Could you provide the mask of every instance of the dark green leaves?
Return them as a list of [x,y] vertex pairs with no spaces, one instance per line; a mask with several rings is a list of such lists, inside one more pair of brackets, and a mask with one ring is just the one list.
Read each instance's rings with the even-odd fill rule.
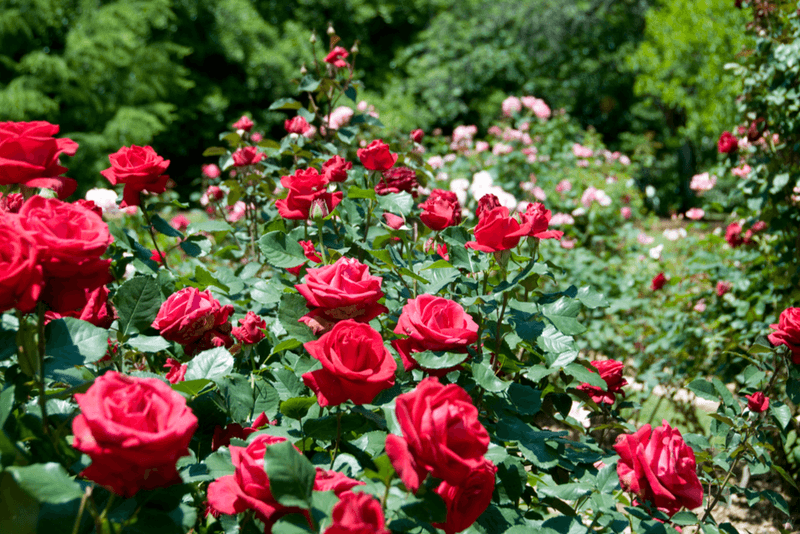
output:
[[306,509],[311,508],[311,500],[315,476],[315,469],[311,462],[296,450],[291,442],[287,441],[271,445],[266,448],[264,460],[265,468],[270,484],[270,490],[274,498],[281,504],[285,506],[294,506]]
[[68,317],[63,319],[56,320],[49,322],[45,329],[46,345],[45,350],[47,355],[53,357],[52,368],[63,368],[95,362],[104,356],[108,348],[108,340],[109,334],[108,330],[97,327],[88,322],[78,319]]
[[306,261],[302,248],[298,242],[290,237],[284,232],[280,232],[276,231],[265,234],[259,241],[260,250],[266,262],[275,267],[282,268],[290,268],[298,266],[302,264]]
[[19,486],[41,503],[59,504],[83,497],[83,492],[80,486],[66,471],[60,464],[53,462],[36,464],[28,466],[14,466],[7,468]]
[[113,300],[119,319],[119,330],[126,335],[137,332],[143,331],[150,327],[163,301],[159,285],[155,279],[145,276],[137,276],[127,281],[121,285]]

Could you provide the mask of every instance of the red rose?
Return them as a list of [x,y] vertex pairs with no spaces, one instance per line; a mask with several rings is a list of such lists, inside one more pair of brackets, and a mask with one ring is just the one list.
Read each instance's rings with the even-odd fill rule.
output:
[[766,411],[769,407],[770,400],[761,391],[757,391],[751,395],[744,395],[748,400],[748,404],[747,406],[749,410],[755,413],[760,413]]
[[446,261],[449,261],[449,256],[448,249],[446,244],[441,244],[436,247],[436,252],[440,257]]
[[86,393],[74,395],[81,412],[73,421],[74,447],[92,458],[92,464],[82,472],[81,476],[107,487],[123,497],[131,497],[141,489],[149,490],[181,482],[175,466],[178,459],[189,454],[188,446],[198,425],[198,420],[187,406],[184,398],[159,379],[131,377],[110,371],[96,379]]
[[24,313],[32,311],[35,307],[44,286],[43,270],[38,260],[38,247],[34,236],[20,230],[19,216],[10,213],[0,212],[0,272],[0,312],[15,308]]
[[[476,342],[478,326],[469,314],[456,302],[445,298],[424,294],[414,299],[408,300],[403,309],[394,330],[395,334],[408,336],[407,338],[395,340],[391,343],[400,355],[407,371],[420,366],[412,357],[411,353],[429,350],[433,351],[466,352],[468,346]],[[446,373],[450,370],[441,370]]]
[[315,341],[305,343],[304,346],[310,355],[322,363],[322,369],[302,374],[303,382],[316,393],[320,406],[337,406],[349,400],[358,405],[371,403],[377,394],[394,385],[396,366],[394,359],[384,345],[380,334],[367,324],[348,319],[337,323],[332,329]]
[[495,476],[498,468],[489,460],[485,460],[482,464],[468,476],[465,482],[457,485],[452,485],[443,481],[435,491],[444,501],[447,507],[446,521],[442,524],[434,524],[434,526],[444,530],[446,534],[456,534],[470,527],[487,508],[490,503],[495,485]]
[[309,240],[305,241],[301,240],[299,243],[303,249],[304,254],[307,259],[316,263],[321,263],[322,261],[321,257],[317,254],[315,246],[313,242]]
[[728,282],[724,281],[718,281],[716,288],[716,294],[721,297],[732,289],[732,284]]
[[734,222],[728,225],[726,229],[725,238],[727,242],[732,248],[736,248],[744,243],[744,240],[742,236],[742,227],[738,223]]
[[186,230],[191,222],[186,216],[182,214],[178,214],[170,220],[170,224],[177,230],[182,232]]
[[520,213],[521,222],[521,228],[529,229],[525,235],[534,237],[540,239],[547,239],[554,238],[560,240],[564,233],[557,230],[548,230],[551,217],[551,211],[546,209],[542,203],[535,202],[528,205],[525,213]]
[[620,458],[616,468],[622,488],[634,494],[642,501],[647,501],[671,517],[683,506],[690,510],[703,505],[703,489],[696,473],[695,457],[692,450],[684,441],[679,430],[671,428],[664,420],[661,427],[651,430],[651,426],[647,424],[633,434],[620,435],[614,447]]
[[718,149],[719,153],[726,154],[734,152],[738,149],[738,142],[737,138],[727,131],[724,131],[721,135],[718,141]]
[[323,205],[319,207],[326,210],[330,213],[341,201],[343,197],[343,192],[330,193],[327,189],[327,180],[325,176],[319,174],[315,168],[297,170],[294,175],[281,177],[281,183],[288,191],[286,199],[277,200],[275,204],[280,215],[286,219],[301,220],[309,219],[312,206],[316,200]]
[[293,133],[303,135],[309,130],[310,126],[308,122],[304,118],[300,116],[295,117],[284,121],[284,126],[287,133]]
[[34,195],[26,201],[20,210],[18,219],[20,227],[36,240],[39,250],[38,264],[42,267],[45,282],[41,298],[54,313],[67,314],[85,307],[93,291],[111,281],[109,267],[111,260],[101,259],[112,239],[107,225],[99,215],[78,205]]
[[348,477],[342,473],[317,467],[314,482],[314,491],[333,491],[337,496],[341,496],[345,492],[347,492],[357,485],[365,485],[365,482],[358,481]]
[[230,336],[232,328],[229,317],[234,311],[231,305],[222,306],[211,294],[209,290],[202,292],[193,287],[187,287],[171,295],[161,306],[152,327],[159,331],[162,338],[182,344],[186,353],[192,355],[214,347],[229,347],[233,345],[233,340]]
[[357,155],[364,167],[369,170],[386,171],[395,165],[399,155],[390,152],[389,146],[381,140],[373,140],[367,147],[357,150]]
[[323,164],[321,169],[322,173],[329,182],[343,182],[347,180],[347,171],[352,169],[352,162],[349,162],[337,155],[332,157]]
[[254,125],[253,121],[249,117],[243,116],[231,126],[236,130],[243,130],[246,132],[250,131]]
[[383,215],[387,225],[392,229],[397,230],[401,228],[405,222],[403,218],[388,212],[385,212]]
[[217,165],[213,164],[207,164],[202,166],[202,173],[207,177],[212,179],[217,178],[221,175],[221,171]]
[[234,166],[239,167],[254,165],[261,161],[265,157],[264,153],[258,151],[258,147],[255,146],[239,147],[232,155]]
[[15,214],[19,212],[24,201],[23,195],[19,193],[5,194],[0,193],[0,212],[3,212]]
[[144,192],[156,194],[163,193],[166,189],[166,185],[169,177],[163,174],[166,170],[170,162],[157,154],[151,146],[142,147],[134,145],[130,147],[123,147],[109,157],[111,168],[101,171],[101,173],[112,185],[125,184],[123,195],[123,200],[119,207],[139,206],[139,193]]
[[53,189],[61,200],[74,193],[78,183],[73,179],[61,176],[67,169],[59,164],[59,157],[62,153],[72,156],[77,152],[78,144],[67,138],[56,139],[52,137],[59,132],[59,126],[43,121],[32,122],[0,122],[0,185],[17,184],[28,187]]
[[435,189],[424,203],[420,204],[419,208],[423,210],[420,216],[423,223],[431,229],[435,231],[440,231],[450,226],[454,226],[460,224],[461,220],[461,207],[455,192]]
[[355,493],[348,491],[341,494],[339,502],[332,508],[332,523],[322,534],[392,534],[386,527],[383,513],[380,502],[371,495],[366,493]]
[[417,143],[421,143],[424,137],[424,131],[421,129],[416,129],[411,132],[410,137],[413,142]]
[[386,451],[396,471],[407,488],[415,493],[428,473],[452,485],[464,484],[472,472],[484,465],[490,439],[488,433],[478,419],[478,412],[468,394],[459,386],[455,384],[444,386],[435,378],[429,377],[422,380],[412,392],[399,395],[396,400],[396,415],[404,436],[387,435]]
[[417,190],[418,184],[415,171],[407,167],[396,167],[383,172],[379,181],[374,188],[377,195],[385,195],[393,193],[406,192],[410,192],[415,199],[418,195]]
[[510,216],[508,208],[501,206],[481,213],[478,224],[473,231],[476,241],[470,241],[465,244],[466,247],[485,252],[496,252],[513,248],[517,246],[522,236],[527,234],[526,228],[521,226],[517,220]]
[[160,252],[154,249],[151,249],[151,255],[149,259],[154,262],[158,264],[163,264],[165,259],[166,254],[164,252]]
[[239,423],[231,423],[223,428],[219,425],[215,426],[212,441],[212,451],[215,451],[224,446],[229,446],[232,439],[235,438],[246,440],[252,434],[258,431],[258,430],[271,424],[275,425],[277,422],[275,421],[271,423],[263,411],[249,427],[243,428]]
[[237,340],[243,344],[248,344],[252,345],[257,343],[266,337],[264,331],[267,326],[263,318],[257,315],[253,311],[248,311],[244,319],[239,319],[240,326],[233,328],[231,333]]
[[502,207],[497,196],[493,194],[486,194],[481,197],[478,202],[475,212],[476,217],[481,218],[485,214],[489,212],[495,208]]
[[345,60],[349,55],[348,51],[342,47],[338,46],[331,50],[324,60],[326,62],[333,65],[338,68],[349,67],[349,64]]
[[182,364],[178,361],[172,358],[168,358],[163,368],[169,369],[164,377],[172,384],[175,384],[184,381],[186,372],[188,368],[188,364]]
[[63,313],[58,313],[51,311],[45,312],[45,317],[48,321],[58,319],[65,317],[74,317],[88,322],[102,328],[109,328],[116,317],[116,313],[108,300],[109,292],[106,286],[101,286],[91,291],[85,290],[86,298],[86,304],[83,308],[69,312]]
[[607,390],[605,391],[598,387],[585,383],[581,384],[577,389],[587,392],[594,402],[598,404],[603,403],[613,405],[616,399],[616,393],[620,393],[624,396],[623,386],[627,385],[627,381],[623,378],[623,374],[624,363],[613,360],[604,360],[600,361],[591,361],[590,364],[597,369],[601,378],[607,383]]
[[667,282],[668,281],[666,277],[663,272],[660,272],[652,279],[651,284],[651,290],[656,291],[662,289]]
[[770,325],[770,328],[776,331],[766,336],[773,346],[786,345],[790,350],[794,364],[800,365],[800,307],[791,307],[786,309],[780,314],[779,323]]
[[299,293],[306,299],[310,312],[300,319],[317,332],[325,330],[340,320],[353,319],[359,322],[366,323],[389,309],[377,302],[385,295],[381,289],[382,277],[370,276],[368,266],[362,264],[356,259],[342,257],[333,264],[315,268],[309,268],[304,283],[295,286]]
[[270,445],[286,441],[285,438],[263,434],[258,436],[246,447],[230,446],[231,459],[235,469],[235,474],[221,477],[210,484],[207,491],[208,503],[212,510],[225,514],[233,515],[254,509],[256,517],[265,523],[265,533],[270,533],[273,523],[288,513],[304,513],[300,508],[283,506],[274,499],[270,490],[270,484],[265,468],[264,459],[266,448]]

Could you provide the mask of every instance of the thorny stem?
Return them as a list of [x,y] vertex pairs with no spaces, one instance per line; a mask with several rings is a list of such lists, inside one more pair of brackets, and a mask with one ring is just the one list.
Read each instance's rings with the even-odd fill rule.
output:
[[167,263],[166,255],[162,255],[162,254],[158,245],[154,229],[149,216],[147,206],[144,205],[144,199],[142,194],[140,191],[139,195],[141,208],[147,225],[148,230],[151,236],[156,252],[162,263],[164,267],[168,270],[170,269]]

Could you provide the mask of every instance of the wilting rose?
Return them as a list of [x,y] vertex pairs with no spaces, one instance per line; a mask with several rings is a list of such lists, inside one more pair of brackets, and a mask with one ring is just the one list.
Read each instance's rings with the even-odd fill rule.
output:
[[40,297],[54,313],[67,314],[86,307],[92,291],[112,281],[109,268],[111,260],[101,259],[112,239],[107,225],[98,214],[81,206],[39,196],[33,196],[24,203],[18,215],[19,227],[36,241],[39,249],[38,258],[45,280],[45,286]]
[[390,152],[389,146],[381,140],[373,140],[367,147],[357,150],[357,156],[366,169],[370,170],[385,171],[394,166],[398,158],[397,154]]
[[718,152],[722,154],[728,154],[736,151],[738,147],[738,141],[736,137],[729,132],[725,130],[721,135],[718,141]]
[[329,214],[341,201],[343,197],[343,192],[330,193],[327,189],[328,182],[325,176],[320,174],[315,168],[297,170],[294,175],[281,177],[281,183],[287,190],[287,197],[276,201],[276,206],[281,216],[287,219],[298,220],[306,220],[310,218],[312,205],[317,201]]
[[383,172],[380,179],[374,188],[376,194],[381,195],[404,192],[410,193],[416,198],[418,194],[417,192],[418,184],[415,171],[407,167],[396,167]]
[[299,293],[306,299],[310,312],[300,319],[318,333],[325,330],[340,320],[353,319],[359,322],[367,323],[379,315],[389,310],[377,302],[385,295],[381,289],[382,278],[370,275],[368,266],[362,264],[356,259],[342,257],[333,264],[315,268],[309,268],[304,283],[295,286]]
[[232,328],[231,333],[240,343],[250,345],[257,343],[266,337],[264,331],[267,326],[265,320],[251,311],[248,311],[244,319],[239,319],[240,326]]
[[651,283],[651,287],[650,287],[652,291],[656,291],[662,289],[668,281],[666,277],[663,272],[659,272],[652,280]]
[[324,61],[338,68],[349,67],[349,64],[345,60],[349,55],[348,51],[344,48],[340,46],[335,46],[324,59]]
[[461,221],[461,213],[462,209],[459,203],[456,193],[449,191],[439,189],[435,189],[424,203],[420,204],[419,208],[423,210],[420,216],[423,223],[434,231],[439,231],[450,226],[458,225]]
[[0,122],[0,185],[18,184],[24,187],[53,189],[62,200],[76,191],[77,183],[74,179],[60,176],[68,170],[59,164],[59,157],[62,153],[71,156],[77,152],[78,144],[67,138],[57,139],[53,137],[59,130],[59,126],[43,121],[32,122]]
[[332,509],[332,523],[322,534],[391,534],[386,525],[380,502],[370,494],[364,493],[356,493],[348,491],[341,494],[339,502]]
[[0,241],[2,245],[0,249],[0,312],[12,309],[17,309],[24,313],[32,311],[35,307],[44,286],[43,270],[38,260],[38,249],[35,237],[20,229],[19,218],[15,214],[0,212]]
[[601,378],[607,383],[607,388],[604,392],[602,388],[585,383],[581,384],[578,389],[586,392],[592,399],[595,403],[599,404],[603,403],[613,405],[616,399],[616,393],[620,393],[624,396],[623,386],[627,385],[627,380],[623,378],[624,363],[613,360],[603,360],[601,361],[591,361],[590,364],[597,369]]
[[770,325],[770,329],[776,330],[767,336],[771,344],[776,346],[781,345],[786,345],[790,350],[794,364],[800,365],[800,307],[791,307],[784,310],[780,315],[778,323]]
[[234,166],[239,167],[254,165],[261,161],[265,156],[264,152],[259,152],[256,146],[239,147],[232,155]]
[[369,404],[382,391],[394,386],[396,366],[394,359],[384,345],[381,335],[367,324],[360,323],[353,320],[345,320],[339,322],[318,340],[305,343],[304,347],[311,356],[322,363],[322,369],[302,374],[303,382],[316,393],[320,406],[337,406],[349,400],[356,404]]
[[485,463],[484,454],[488,451],[489,435],[478,419],[478,411],[467,393],[457,384],[441,385],[437,378],[427,377],[411,392],[399,395],[396,400],[396,414],[403,436],[391,434],[386,438],[386,451],[395,469],[406,487],[415,493],[428,473],[454,486],[464,484],[475,470],[480,469]]
[[466,352],[468,346],[477,341],[478,325],[460,304],[452,300],[427,294],[424,294],[408,301],[403,308],[393,333],[408,337],[391,342],[400,355],[407,371],[421,366],[410,355],[415,352],[430,351]]
[[489,460],[485,460],[482,464],[470,474],[466,480],[460,484],[453,485],[443,481],[435,491],[444,501],[447,507],[446,522],[441,524],[434,524],[435,527],[443,529],[446,534],[456,534],[470,527],[487,508],[490,503],[495,485],[495,476],[498,468]]
[[159,331],[163,338],[183,345],[185,353],[192,355],[214,347],[229,347],[233,345],[233,340],[230,336],[232,328],[229,318],[234,311],[231,305],[222,306],[219,301],[212,296],[209,290],[202,292],[193,287],[187,287],[171,295],[161,306],[152,327]]
[[152,147],[148,146],[142,147],[134,145],[130,147],[122,147],[115,153],[109,156],[111,167],[100,172],[113,185],[124,184],[123,199],[120,207],[133,206],[138,206],[140,202],[139,196],[141,192],[159,194],[165,191],[169,176],[163,174],[171,162],[158,155]]
[[750,395],[744,395],[748,400],[748,404],[747,406],[749,410],[755,413],[760,413],[766,411],[769,407],[770,402],[769,398],[765,396],[763,392],[758,391]]
[[254,125],[253,121],[249,117],[243,116],[231,126],[236,130],[243,130],[246,132],[250,131]]
[[140,490],[148,490],[171,485],[181,481],[176,469],[176,463],[179,458],[189,454],[188,446],[198,425],[198,421],[186,404],[184,397],[157,378],[137,378],[109,371],[96,379],[86,393],[74,395],[81,412],[72,422],[73,446],[91,458],[92,464],[82,472],[81,476],[109,488],[115,493],[124,497],[131,497]]
[[284,121],[284,126],[287,133],[293,133],[302,135],[306,133],[311,127],[309,123],[304,118],[300,116],[295,117]]
[[703,489],[697,476],[694,452],[684,441],[679,430],[671,428],[664,420],[662,426],[651,430],[651,426],[647,424],[635,433],[620,435],[613,449],[621,456],[616,468],[622,488],[636,495],[641,502],[646,501],[671,517],[684,506],[690,510],[701,506],[703,501]]
[[329,182],[343,182],[347,180],[347,171],[351,169],[353,164],[336,155],[331,158],[322,164],[321,173]]

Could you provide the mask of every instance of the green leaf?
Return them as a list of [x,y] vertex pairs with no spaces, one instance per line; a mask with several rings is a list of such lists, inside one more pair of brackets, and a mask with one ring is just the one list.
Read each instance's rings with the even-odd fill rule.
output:
[[314,405],[317,401],[316,396],[312,397],[296,397],[288,399],[280,404],[280,411],[283,415],[292,419],[301,420],[307,414],[310,407]]
[[412,358],[420,364],[423,368],[436,370],[441,369],[446,369],[457,366],[466,360],[470,355],[466,353],[436,352],[425,351],[423,352],[411,352]]
[[672,522],[677,525],[682,526],[694,525],[698,523],[698,518],[693,512],[687,511],[681,511],[674,515],[671,519]]
[[238,423],[246,422],[250,417],[254,410],[255,401],[249,378],[239,374],[233,374],[229,376],[215,380],[228,411],[233,420]]
[[159,285],[155,279],[145,276],[136,276],[122,284],[112,300],[116,308],[119,319],[119,329],[125,335],[146,330],[151,326],[163,301]]
[[39,502],[53,504],[62,504],[75,499],[79,499],[84,495],[81,487],[67,472],[60,464],[53,462],[41,464],[35,464],[28,466],[10,466],[8,470],[20,487]]
[[567,352],[576,351],[574,341],[571,337],[559,332],[553,325],[547,324],[537,340],[537,344],[546,351],[556,354]]
[[188,233],[209,232],[229,232],[234,230],[227,221],[219,220],[209,220],[207,221],[202,221],[190,224],[187,230]]
[[609,303],[602,293],[598,293],[592,286],[585,286],[578,289],[576,297],[585,306],[590,309],[595,309],[601,307],[608,307]]
[[215,348],[204,351],[195,356],[187,365],[185,380],[191,380],[206,379],[214,381],[227,375],[232,371],[234,363],[234,358],[226,348],[222,347],[215,347]]
[[209,253],[212,248],[212,243],[206,236],[198,235],[193,235],[184,240],[179,243],[180,248],[188,255],[191,257],[198,257]]
[[356,89],[352,86],[348,86],[344,93],[351,101],[355,102],[357,97],[357,94]]
[[320,81],[315,79],[312,75],[307,75],[302,78],[298,87],[298,92],[312,92],[316,90],[320,85]]
[[138,351],[148,353],[154,353],[168,349],[172,346],[170,342],[159,336],[153,336],[137,335],[127,340],[127,344]]
[[208,147],[201,155],[205,157],[215,156],[219,156],[227,153],[229,151],[223,147]]
[[303,252],[302,246],[295,240],[290,237],[285,233],[276,231],[268,233],[262,236],[259,241],[259,246],[266,262],[275,267],[280,268],[291,268],[301,265],[307,260]]
[[166,235],[170,237],[182,238],[183,234],[174,228],[165,220],[157,214],[153,214],[151,218],[152,226],[160,233]]
[[45,354],[54,358],[48,364],[48,369],[63,369],[95,362],[103,357],[107,352],[109,334],[108,330],[97,327],[88,322],[75,318],[67,317],[67,318],[50,321],[45,328],[45,335],[46,339]]
[[315,476],[315,468],[308,459],[296,450],[290,440],[270,445],[266,448],[264,459],[265,468],[270,484],[270,491],[274,499],[284,506],[295,506],[305,509],[310,509]]
[[599,373],[593,371],[576,362],[572,362],[564,367],[564,372],[568,375],[572,376],[583,383],[587,383],[593,386],[599,387],[606,391],[607,387],[607,383],[600,377]]
[[298,294],[284,294],[281,297],[278,309],[278,318],[280,323],[287,332],[290,337],[302,342],[310,341],[316,339],[310,329],[306,324],[299,322],[299,319],[308,312],[305,298]]
[[279,411],[280,398],[276,388],[260,377],[254,381],[254,391],[253,389],[254,399],[253,412],[254,416],[264,412],[270,417],[274,417]]
[[0,432],[8,417],[11,413],[13,411],[15,386],[11,385],[0,391]]
[[512,383],[510,382],[504,381],[498,378],[490,366],[485,363],[479,363],[475,362],[471,364],[472,370],[472,374],[477,384],[486,390],[495,393],[506,391]]
[[230,452],[227,448],[220,448],[220,449],[212,453],[204,459],[203,463],[205,463],[208,469],[208,474],[217,479],[223,476],[231,475],[235,473],[235,468],[232,463]]
[[376,199],[376,192],[372,189],[364,189],[354,186],[350,186],[347,191],[347,197],[353,199],[361,198],[372,199]]
[[301,103],[291,98],[283,98],[277,100],[270,105],[268,109],[269,111],[276,110],[298,109],[302,108]]
[[580,483],[569,483],[559,484],[555,486],[544,485],[544,484],[537,486],[537,492],[547,497],[554,497],[562,500],[573,501],[577,500],[582,497],[591,493],[594,487],[589,483],[582,482]]
[[197,282],[206,288],[212,285],[217,287],[227,293],[230,293],[230,287],[226,285],[218,280],[217,276],[199,265],[195,267],[194,276]]
[[687,388],[693,392],[698,396],[705,399],[717,402],[720,400],[715,387],[714,387],[713,383],[703,379],[697,379],[688,384]]
[[385,195],[378,195],[377,199],[378,205],[382,210],[391,212],[393,214],[405,216],[409,215],[415,205],[415,201],[412,195],[406,192],[402,192],[400,193],[393,193]]
[[541,391],[528,386],[515,383],[512,383],[507,390],[506,395],[509,401],[514,407],[517,413],[524,415],[533,415],[539,412],[541,405]]
[[198,396],[208,386],[214,382],[206,379],[198,379],[196,380],[185,380],[172,385],[173,390],[185,394],[190,398]]
[[792,417],[790,407],[782,402],[776,400],[771,402],[770,401],[769,411],[779,423],[782,429],[786,429]]
[[567,335],[575,335],[580,334],[586,331],[586,327],[581,324],[576,318],[582,307],[580,301],[565,296],[560,298],[556,301],[542,306],[542,314],[549,319],[559,331]]

